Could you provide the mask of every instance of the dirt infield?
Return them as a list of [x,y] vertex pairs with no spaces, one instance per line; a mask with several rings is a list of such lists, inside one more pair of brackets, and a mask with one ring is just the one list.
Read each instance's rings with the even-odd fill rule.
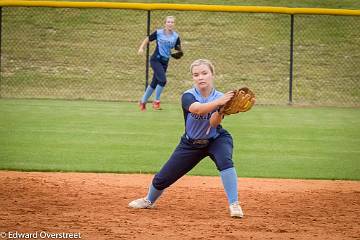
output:
[[0,171],[0,237],[7,239],[17,233],[27,233],[38,234],[38,239],[44,239],[45,234],[53,234],[74,233],[73,237],[81,237],[81,239],[157,239],[167,239],[290,239],[360,239],[360,182],[350,181],[324,181],[257,179],[239,178],[240,196],[245,215],[244,219],[233,219],[229,217],[225,195],[219,177],[196,177],[186,176],[169,188],[159,200],[155,209],[147,210],[134,210],[127,207],[128,202],[145,194],[153,175],[135,175],[79,173],[27,173]]

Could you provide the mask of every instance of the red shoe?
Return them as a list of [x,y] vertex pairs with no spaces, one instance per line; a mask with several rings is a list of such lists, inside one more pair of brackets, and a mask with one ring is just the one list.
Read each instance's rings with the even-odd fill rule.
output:
[[154,110],[161,110],[160,103],[160,101],[158,100],[156,100],[154,101],[152,106]]
[[139,105],[140,111],[144,112],[145,110],[146,112],[146,103],[142,103],[140,100]]

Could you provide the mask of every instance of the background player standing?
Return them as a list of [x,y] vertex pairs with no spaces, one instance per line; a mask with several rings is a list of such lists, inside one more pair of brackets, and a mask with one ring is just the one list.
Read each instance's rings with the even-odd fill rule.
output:
[[233,165],[232,157],[233,149],[233,140],[231,136],[220,124],[224,116],[217,110],[234,96],[234,92],[228,92],[224,94],[214,89],[213,82],[215,72],[213,66],[210,61],[204,59],[200,59],[193,62],[190,69],[194,83],[194,87],[186,91],[182,96],[182,107],[184,115],[185,125],[185,133],[181,138],[180,142],[169,159],[158,173],[154,177],[150,185],[148,193],[146,197],[135,200],[129,203],[129,207],[134,208],[153,208],[155,202],[160,196],[164,190],[192,169],[204,158],[208,156],[213,160],[216,166],[219,171],[229,204],[230,213],[231,217],[243,218],[243,212],[239,204],[238,199],[237,173]]
[[171,56],[171,49],[181,51],[181,43],[180,38],[178,33],[173,30],[175,23],[175,18],[172,16],[167,16],[165,20],[165,27],[161,29],[158,29],[149,36],[145,38],[138,50],[138,54],[143,54],[145,46],[150,42],[156,40],[156,48],[150,60],[150,64],[153,71],[153,76],[152,80],[150,84],[147,88],[139,104],[140,110],[145,112],[147,101],[154,91],[155,90],[156,95],[153,104],[153,109],[160,110],[160,97],[163,90],[167,81],[166,77],[166,73],[168,65],[169,60]]

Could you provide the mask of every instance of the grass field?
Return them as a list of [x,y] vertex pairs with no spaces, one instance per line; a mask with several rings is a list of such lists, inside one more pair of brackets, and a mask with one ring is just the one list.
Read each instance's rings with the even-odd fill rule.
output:
[[[40,100],[20,100],[0,99],[0,169],[31,171],[79,171],[84,172],[152,173],[157,171],[168,158],[178,142],[183,130],[182,113],[178,104],[164,104],[165,111],[149,111],[145,113],[139,112],[135,103],[117,102]],[[315,179],[351,179],[360,180],[360,113],[359,109],[272,107],[257,106],[248,113],[227,117],[222,125],[233,134],[235,144],[234,159],[240,177],[310,178]],[[190,173],[194,175],[217,175],[216,166],[207,158]]]
[[[145,57],[137,56],[137,48],[146,35],[146,11],[103,9],[3,8],[1,84],[0,96],[4,97],[17,98],[53,98],[137,101],[143,93],[145,78]],[[183,11],[152,11],[151,16],[151,31],[163,26],[163,18],[167,15],[173,15],[177,17],[176,28],[181,35],[185,56],[181,60],[171,62],[168,71],[168,90],[163,96],[164,100],[176,102],[179,94],[191,84],[188,68],[193,59],[208,58],[214,62],[217,69],[217,88],[224,91],[243,85],[253,88],[258,94],[258,102],[265,104],[287,104],[289,84],[289,56],[290,16],[281,14],[228,13]],[[317,105],[360,106],[360,60],[359,56],[360,42],[359,17],[299,15],[295,17],[294,76],[293,102],[298,104]],[[166,1],[162,0],[157,2],[180,3],[283,6],[292,7],[315,7],[360,9],[360,1],[268,1],[264,0],[248,1]],[[151,52],[155,48],[152,43]]]
[[[183,59],[171,63],[168,73],[169,81],[163,96],[165,111],[140,113],[135,103],[143,93],[145,73],[145,58],[136,55],[137,48],[146,34],[146,11],[97,9],[3,8],[3,14],[0,98],[42,98],[120,100],[125,102],[0,99],[0,169],[32,171],[131,172],[152,173],[158,171],[178,142],[184,127],[178,101],[180,93],[190,87],[192,82],[188,72],[188,66],[195,58],[206,57],[215,63],[217,75],[216,84],[218,89],[225,91],[245,84],[255,90],[259,103],[285,105],[288,99],[289,53],[289,15],[264,14],[152,11],[151,30],[161,27],[164,15],[175,15],[177,19],[177,29],[181,34],[185,55]],[[222,125],[232,133],[235,141],[234,160],[241,177],[310,178],[315,179],[360,179],[360,111],[355,108],[332,108],[320,107],[308,108],[258,105],[249,113],[227,118]],[[323,105],[360,106],[360,42],[359,17],[312,16],[302,15],[295,17],[294,87],[293,98],[295,105]],[[206,0],[158,0],[162,3],[181,3],[328,8],[360,9],[360,2],[355,0],[337,1],[302,1],[246,0],[242,1]],[[212,162],[208,158],[190,173],[194,175],[218,175]],[[149,1],[125,0],[124,2],[153,2]]]

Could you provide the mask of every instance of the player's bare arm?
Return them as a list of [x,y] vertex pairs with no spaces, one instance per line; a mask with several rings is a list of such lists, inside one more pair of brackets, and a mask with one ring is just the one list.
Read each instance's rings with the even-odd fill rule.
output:
[[194,102],[194,103],[190,105],[189,110],[192,114],[193,113],[200,115],[203,115],[212,112],[218,108],[223,105],[227,102],[233,97],[234,93],[232,91],[225,93],[222,97],[208,103],[204,103]]
[[140,55],[143,54],[145,46],[149,43],[149,39],[147,36],[143,41],[138,50],[138,54]]
[[216,111],[217,112],[215,112],[211,115],[210,122],[210,126],[214,128],[215,128],[219,125],[220,125],[224,116],[225,115],[221,114],[220,113]]

